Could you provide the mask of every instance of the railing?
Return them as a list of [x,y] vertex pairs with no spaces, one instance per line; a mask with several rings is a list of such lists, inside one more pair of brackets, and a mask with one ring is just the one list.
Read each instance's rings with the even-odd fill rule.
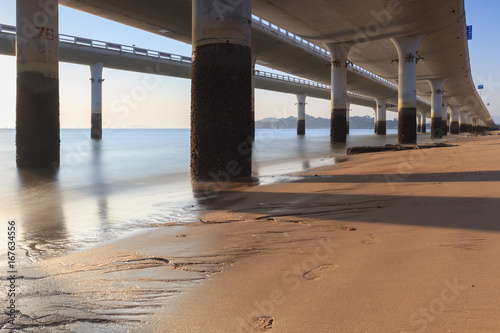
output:
[[134,46],[125,45],[90,39],[67,35],[61,34],[59,36],[61,42],[68,44],[78,45],[83,46],[87,46],[102,49],[127,53],[163,59],[171,60],[184,63],[191,63],[191,58],[175,54],[141,48]]
[[[184,56],[141,48],[134,46],[125,45],[61,34],[59,36],[60,42],[68,44],[84,46],[107,50],[115,51],[161,59],[165,59],[185,63],[191,63],[193,59]],[[329,85],[324,84],[296,77],[256,70],[255,75],[298,84],[324,89],[332,89]],[[296,35],[274,25],[253,15],[253,19],[295,40],[305,44],[318,52],[323,53],[329,58],[329,52],[303,39]],[[375,80],[386,83],[396,87],[396,85],[356,65],[351,64],[350,66],[353,70],[368,76]],[[14,26],[0,24],[0,32],[16,35],[16,27]],[[369,100],[373,100],[373,98],[348,91],[348,95],[355,96]],[[425,103],[429,104],[430,102],[419,96],[417,98]]]
[[268,72],[263,71],[259,70],[255,70],[255,75],[258,76],[275,79],[277,80],[295,83],[314,87],[330,90],[330,86],[328,85],[300,78],[284,75]]
[[[68,44],[91,47],[105,50],[116,51],[132,54],[146,56],[154,58],[165,59],[185,63],[191,63],[191,58],[175,54],[141,48],[134,46],[124,45],[97,40],[61,34],[59,36],[59,41]],[[15,35],[16,31],[16,26],[0,25],[0,32],[8,33]]]
[[[330,53],[325,49],[315,44],[310,42],[299,36],[286,30],[271,23],[255,15],[252,15],[253,22],[264,28],[269,31],[280,34],[296,44],[307,48],[312,51],[321,55],[330,61]],[[386,85],[397,89],[397,85],[392,82],[377,75],[359,66],[349,62],[349,68],[353,71],[357,72],[373,80],[386,84]]]
[[5,25],[0,24],[0,32],[11,34],[15,35],[16,33],[16,28],[15,26]]
[[[290,76],[267,72],[259,70],[255,70],[255,75],[257,76],[274,79],[276,80],[294,83],[323,89],[331,92],[331,86],[313,81],[308,80]],[[348,91],[347,93],[348,95],[372,101],[374,101],[374,98],[360,94]]]

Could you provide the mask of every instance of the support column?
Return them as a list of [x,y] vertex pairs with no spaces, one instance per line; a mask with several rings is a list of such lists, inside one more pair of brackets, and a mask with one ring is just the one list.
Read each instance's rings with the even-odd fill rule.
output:
[[297,135],[305,135],[305,107],[306,103],[305,103],[307,95],[308,94],[298,94],[297,97],[298,112],[297,123]]
[[349,101],[346,105],[346,134],[350,134],[350,104]]
[[374,109],[373,107],[374,115],[374,133],[376,134],[378,132],[377,125],[378,120],[377,119],[377,107],[375,107]]
[[473,133],[477,133],[478,132],[477,129],[477,119],[478,118],[474,117],[472,119],[472,125]]
[[426,127],[427,123],[426,122],[426,117],[425,113],[422,112],[421,115],[421,132],[425,134],[426,132]]
[[377,129],[376,134],[379,135],[386,135],[386,107],[387,99],[385,98],[378,98],[376,99],[377,107],[376,113],[377,115],[377,123],[376,127]]
[[252,62],[252,80],[251,84],[252,96],[252,104],[251,117],[252,121],[251,126],[251,135],[253,142],[255,139],[255,69],[257,58],[257,53],[253,52],[252,52],[251,56]]
[[346,118],[347,102],[347,58],[351,45],[344,43],[339,44],[327,44],[326,46],[330,53],[331,59],[331,105],[331,142],[345,143],[347,131],[346,126],[347,122]]
[[238,178],[252,176],[252,65],[250,41],[251,35],[251,0],[240,0],[228,10],[215,5],[211,2],[202,0],[193,0],[193,43],[191,125],[191,176],[194,181],[206,181],[225,182]]
[[460,133],[466,133],[467,131],[467,112],[461,111],[459,114],[459,119]]
[[450,133],[453,134],[459,134],[460,132],[460,107],[452,106],[451,107],[451,116]]
[[18,168],[58,168],[60,161],[60,130],[59,107],[59,51],[58,0],[17,0],[16,17],[17,25],[16,48],[17,72],[16,137],[16,160]]
[[443,134],[444,136],[448,135],[449,130],[449,126],[448,107],[449,102],[451,98],[450,96],[443,96],[442,99],[442,106],[441,108],[442,112],[441,116],[442,120],[442,126]]
[[418,114],[417,112],[417,133],[420,133],[422,129],[422,123],[421,114]]
[[467,132],[471,133],[473,132],[472,117],[473,119],[472,115],[468,114],[467,117]]
[[418,36],[391,38],[398,52],[398,139],[400,144],[417,144],[416,123],[416,82],[417,76],[418,48],[424,36],[419,34]]
[[428,81],[431,87],[432,92],[431,99],[431,138],[441,138],[443,134],[442,123],[442,100],[443,88],[445,81],[444,79],[433,79]]
[[102,139],[102,82],[104,81],[102,78],[103,67],[103,63],[97,63],[90,66],[91,74],[91,139]]

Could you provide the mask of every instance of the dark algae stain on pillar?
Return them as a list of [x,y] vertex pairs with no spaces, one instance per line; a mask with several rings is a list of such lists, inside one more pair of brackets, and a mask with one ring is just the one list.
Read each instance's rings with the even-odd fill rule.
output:
[[17,77],[17,95],[21,98],[17,98],[16,138],[17,154],[16,158],[18,167],[23,168],[36,168],[59,167],[59,154],[60,144],[59,129],[60,125],[59,120],[59,79],[48,77],[36,72],[20,72]]
[[297,125],[297,134],[300,135],[305,135],[305,120],[298,120]]
[[251,49],[247,46],[220,43],[201,45],[196,47],[193,53],[192,75],[191,138],[191,173],[194,180],[218,181],[220,179],[227,180],[251,176],[252,116],[251,71]]
[[399,110],[398,133],[399,144],[416,144],[417,140],[416,127],[416,108],[401,108]]
[[102,139],[102,114],[95,113],[91,113],[91,138],[94,139]]
[[341,143],[346,142],[346,137],[347,133],[346,126],[347,128],[346,117],[346,109],[334,109],[332,113],[331,120],[331,142]]

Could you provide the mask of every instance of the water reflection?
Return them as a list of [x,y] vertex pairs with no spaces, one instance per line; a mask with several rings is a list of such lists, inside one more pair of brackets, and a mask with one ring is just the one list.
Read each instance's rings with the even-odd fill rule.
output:
[[101,227],[104,232],[108,231],[109,225],[109,216],[108,195],[109,191],[107,183],[103,174],[102,144],[102,141],[92,140],[91,142],[92,146],[91,173],[92,177],[91,177],[93,184],[97,202],[97,215],[100,221]]
[[24,240],[29,249],[35,252],[56,252],[63,249],[68,237],[63,206],[63,200],[59,186],[57,172],[50,170],[26,170],[18,169],[17,173],[18,177],[18,193],[21,205],[21,227],[24,232]]

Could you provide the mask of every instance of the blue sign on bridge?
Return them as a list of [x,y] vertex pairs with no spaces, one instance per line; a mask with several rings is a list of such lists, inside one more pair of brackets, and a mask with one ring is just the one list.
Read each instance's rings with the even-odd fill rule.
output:
[[470,26],[467,26],[467,38],[468,40],[472,40],[472,25],[468,25]]

